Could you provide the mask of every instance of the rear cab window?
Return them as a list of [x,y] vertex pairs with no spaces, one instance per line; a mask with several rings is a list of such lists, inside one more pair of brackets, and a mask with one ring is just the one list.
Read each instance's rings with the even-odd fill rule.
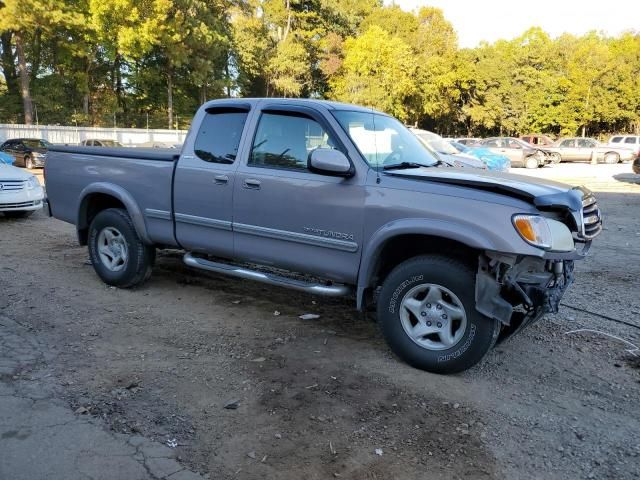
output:
[[624,143],[627,144],[634,144],[638,143],[637,140],[639,138],[635,137],[626,137]]
[[620,143],[622,141],[623,137],[617,136],[619,137],[612,137],[610,141],[610,143]]
[[228,107],[221,107],[208,110],[200,125],[194,144],[194,152],[197,157],[206,162],[226,164],[233,164],[236,159],[241,138],[249,110],[244,108]]

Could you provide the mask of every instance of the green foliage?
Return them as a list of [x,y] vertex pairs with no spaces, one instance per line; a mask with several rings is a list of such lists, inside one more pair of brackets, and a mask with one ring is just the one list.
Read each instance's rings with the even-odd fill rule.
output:
[[483,44],[473,49],[458,49],[456,33],[439,8],[425,7],[406,13],[396,5],[384,6],[382,0],[0,0],[0,122],[23,121],[29,105],[22,86],[26,85],[39,123],[113,125],[159,127],[184,123],[204,100],[221,96],[270,96],[331,98],[370,106],[386,111],[406,121],[444,133],[477,134],[544,132],[555,135],[640,130],[640,35],[629,32],[613,39],[597,33],[552,38],[539,28],[532,28],[514,40]]

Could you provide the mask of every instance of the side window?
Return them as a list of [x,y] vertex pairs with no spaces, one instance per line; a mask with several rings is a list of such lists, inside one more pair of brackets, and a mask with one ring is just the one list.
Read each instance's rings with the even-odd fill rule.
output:
[[626,137],[624,143],[627,144],[635,144],[636,142],[636,138],[634,137]]
[[216,163],[231,164],[235,161],[248,112],[236,109],[220,109],[206,113],[196,137],[194,147],[194,153],[201,159],[208,162]]
[[610,143],[620,143],[622,141],[622,137],[613,137],[610,141]]
[[498,140],[494,139],[495,140],[490,140],[486,142],[485,143],[486,146],[491,147],[498,147]]
[[561,142],[560,147],[569,148],[574,146],[574,140],[568,139]]
[[592,147],[592,146],[591,142],[587,139],[578,139],[577,144],[578,147],[581,148],[588,148]]
[[325,129],[316,121],[306,116],[296,114],[294,115],[265,112],[261,115],[255,136],[248,164],[254,166],[299,170],[306,170],[308,156],[311,151],[317,148],[335,148],[336,144]]
[[522,147],[522,145],[512,139],[509,139],[508,142],[508,148],[519,149],[523,148]]

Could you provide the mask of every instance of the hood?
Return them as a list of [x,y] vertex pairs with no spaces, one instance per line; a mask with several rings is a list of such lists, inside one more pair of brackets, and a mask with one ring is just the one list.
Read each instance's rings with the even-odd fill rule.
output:
[[526,176],[500,172],[481,170],[419,168],[389,171],[384,174],[400,177],[443,184],[447,184],[495,193],[521,199],[531,203],[539,208],[548,210],[569,208],[574,211],[579,211],[582,207],[582,198],[589,191],[581,187],[572,187],[566,184],[549,180]]
[[0,162],[0,181],[7,180],[20,180],[22,181],[26,180],[33,175],[22,169]]

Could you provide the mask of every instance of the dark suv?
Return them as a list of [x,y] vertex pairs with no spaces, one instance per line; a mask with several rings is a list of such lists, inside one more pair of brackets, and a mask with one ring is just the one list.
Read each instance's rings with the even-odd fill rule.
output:
[[41,139],[28,139],[11,139],[4,142],[0,147],[0,151],[9,154],[15,158],[14,165],[30,169],[40,167],[44,167],[47,156],[48,149],[51,145],[48,141]]

